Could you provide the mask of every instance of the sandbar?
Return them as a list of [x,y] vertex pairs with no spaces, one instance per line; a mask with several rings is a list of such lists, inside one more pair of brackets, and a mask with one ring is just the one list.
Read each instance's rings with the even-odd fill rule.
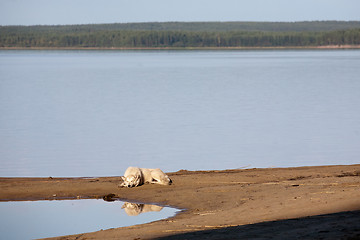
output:
[[63,199],[102,198],[110,194],[116,199],[175,207],[183,210],[176,215],[170,218],[145,224],[99,231],[68,236],[60,236],[52,239],[209,239],[360,239],[360,164],[353,165],[319,166],[287,168],[238,169],[215,171],[192,171],[182,170],[168,174],[173,181],[173,185],[167,186],[148,184],[135,188],[117,188],[120,181],[120,176],[94,178],[0,178],[0,201],[25,201]]

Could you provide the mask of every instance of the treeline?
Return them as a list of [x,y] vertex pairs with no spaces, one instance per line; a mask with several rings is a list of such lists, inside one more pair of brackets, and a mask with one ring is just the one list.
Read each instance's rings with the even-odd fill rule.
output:
[[258,22],[178,22],[144,23],[103,24],[44,26],[0,26],[0,47],[12,47],[77,48],[156,48],[166,47],[170,48],[203,47],[296,47],[336,45],[360,45],[360,22],[356,21],[352,22],[324,21],[326,22],[296,22],[292,23]]
[[180,31],[131,31],[127,30],[109,31],[75,32],[19,32],[5,33],[0,31],[0,47],[44,47],[49,48],[53,47],[84,48],[137,48],[180,47],[184,48],[189,47],[290,47],[338,45],[360,45],[360,29],[351,29],[349,30],[326,31],[316,32],[271,32],[249,31],[206,32]]
[[0,32],[11,32],[60,32],[64,33],[77,32],[111,31],[127,30],[132,31],[184,31],[207,32],[232,31],[259,31],[282,32],[293,32],[316,31],[324,31],[343,30],[360,28],[360,21],[314,21],[292,22],[238,22],[233,22],[155,22],[133,23],[94,24],[72,25],[48,25],[26,26],[0,26]]

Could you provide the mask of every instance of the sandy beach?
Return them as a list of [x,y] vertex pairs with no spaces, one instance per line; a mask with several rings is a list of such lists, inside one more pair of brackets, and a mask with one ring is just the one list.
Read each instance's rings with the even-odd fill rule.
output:
[[168,186],[154,185],[146,185],[129,189],[116,187],[121,182],[120,177],[80,178],[0,178],[0,201],[15,201],[55,199],[93,198],[102,198],[110,194],[116,199],[147,203],[155,203],[163,205],[176,207],[183,210],[174,217],[145,224],[68,236],[60,236],[52,239],[206,239],[360,239],[360,164],[356,165],[286,168],[242,169],[218,171],[189,171],[183,170],[167,174],[173,179],[173,185]]

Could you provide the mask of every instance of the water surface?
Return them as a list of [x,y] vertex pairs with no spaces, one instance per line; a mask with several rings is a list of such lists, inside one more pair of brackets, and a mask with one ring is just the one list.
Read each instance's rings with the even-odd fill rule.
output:
[[255,51],[0,51],[0,176],[121,176],[128,166],[159,167],[165,171],[238,168],[246,166],[253,167],[278,167],[359,163],[360,155],[360,50],[261,50]]
[[129,203],[124,203],[120,201],[108,202],[101,200],[72,200],[50,201],[33,201],[11,202],[0,202],[0,227],[1,239],[13,240],[18,239],[33,239],[85,233],[108,229],[128,226],[150,222],[174,216],[177,210],[172,208],[152,205]]

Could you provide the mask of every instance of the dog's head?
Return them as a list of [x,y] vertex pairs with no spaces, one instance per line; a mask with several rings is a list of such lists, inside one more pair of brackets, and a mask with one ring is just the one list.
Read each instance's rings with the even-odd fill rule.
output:
[[121,177],[123,181],[124,182],[120,184],[120,186],[124,187],[133,188],[131,187],[136,187],[140,185],[140,180],[141,182],[140,176],[130,175],[129,176],[123,177]]

